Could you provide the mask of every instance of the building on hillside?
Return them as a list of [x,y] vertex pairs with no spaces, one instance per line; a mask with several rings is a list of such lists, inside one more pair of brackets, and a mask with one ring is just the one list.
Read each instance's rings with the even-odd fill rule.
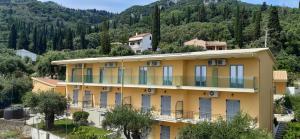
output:
[[226,42],[216,41],[207,41],[195,39],[191,40],[186,42],[184,42],[184,46],[190,46],[201,47],[206,50],[227,50],[227,44]]
[[129,45],[134,52],[136,53],[140,53],[146,50],[151,50],[152,48],[152,34],[150,33],[144,33],[142,34],[136,34],[136,35],[129,38]]
[[203,3],[207,5],[213,3],[217,3],[222,1],[220,0],[203,0]]
[[273,74],[273,83],[275,91],[274,92],[275,94],[284,95],[286,92],[287,85],[288,79],[287,71],[274,71]]
[[21,50],[16,50],[16,55],[22,57],[22,58],[26,58],[27,57],[31,59],[31,61],[36,62],[37,58],[37,54],[34,53],[24,49],[19,49]]
[[46,78],[36,78],[32,77],[33,87],[32,92],[39,93],[37,92],[44,91],[53,91],[58,93],[64,96],[66,96],[66,90],[65,85],[58,84],[59,80],[57,80]]
[[230,121],[238,112],[245,112],[257,120],[257,127],[271,131],[273,127],[273,89],[272,85],[274,58],[271,52],[268,48],[256,48],[249,49],[191,52],[187,53],[145,55],[140,55],[116,57],[111,57],[91,58],[53,61],[52,64],[57,65],[66,66],[66,81],[59,84],[66,85],[67,96],[72,99],[72,103],[71,107],[75,109],[81,108],[93,115],[88,119],[97,126],[101,126],[101,120],[107,111],[117,105],[130,105],[135,108],[147,111],[152,110],[154,120],[159,121],[152,128],[149,139],[158,139],[164,136],[171,139],[175,139],[180,128],[187,124],[205,121],[209,121],[213,122],[220,117]]

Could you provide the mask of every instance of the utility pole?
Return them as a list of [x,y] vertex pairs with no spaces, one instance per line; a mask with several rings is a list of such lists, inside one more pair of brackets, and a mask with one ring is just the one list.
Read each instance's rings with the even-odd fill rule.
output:
[[266,28],[265,33],[265,43],[264,47],[267,48],[267,43],[268,39],[267,41],[268,37],[268,28]]

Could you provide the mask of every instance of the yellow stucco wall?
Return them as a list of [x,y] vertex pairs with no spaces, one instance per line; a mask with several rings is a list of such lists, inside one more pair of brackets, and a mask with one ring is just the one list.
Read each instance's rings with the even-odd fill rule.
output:
[[[240,100],[240,110],[247,113],[253,118],[257,119],[259,127],[271,131],[273,126],[273,95],[272,84],[273,62],[270,56],[265,52],[259,53],[257,58],[227,58],[227,66],[218,66],[218,76],[225,79],[230,77],[230,65],[242,64],[244,68],[245,86],[252,86],[253,82],[255,82],[255,86],[258,91],[254,93],[236,92],[228,92],[223,91],[219,92],[219,97],[215,98],[211,98],[212,106],[212,116],[221,116],[225,117],[226,113],[226,100]],[[163,60],[161,63],[162,66],[148,69],[148,75],[154,77],[147,80],[157,84],[162,84],[163,66],[173,66],[173,84],[177,85],[192,85],[194,82],[195,65],[206,65],[207,67],[207,82],[210,82],[209,77],[213,76],[212,71],[213,67],[207,65],[207,60]],[[192,111],[195,119],[199,118],[199,98],[208,98],[208,91],[197,91],[178,89],[156,89],[156,93],[151,96],[151,106],[159,112],[161,104],[161,96],[166,95],[171,96],[171,112],[174,116],[176,102],[183,101],[184,111]],[[145,61],[137,61],[133,62],[124,62],[125,74],[124,81],[134,84],[138,84],[139,67],[147,65]],[[79,98],[78,107],[82,107],[82,98],[85,90],[92,92],[93,104],[94,107],[99,107],[100,102],[100,93],[103,89],[100,84],[98,86],[90,86],[85,84],[79,88]],[[141,96],[146,90],[142,88],[123,88],[123,98],[131,97],[131,103],[133,107],[140,108],[142,103],[141,100]],[[178,131],[184,124],[180,123],[159,122],[153,126],[151,137],[154,139],[158,139],[160,134],[160,125],[164,125],[171,126],[171,138],[174,139]],[[97,63],[93,64],[85,64],[84,68],[93,68],[93,82],[96,83],[99,81],[99,68],[104,67],[104,63]],[[108,105],[115,105],[115,96],[116,92],[121,92],[121,87],[113,87],[110,93],[108,92]],[[118,68],[111,68],[105,72],[105,77],[110,77],[111,81],[115,83],[118,75]],[[72,98],[74,87],[74,85],[67,85],[66,89],[68,98]],[[228,80],[219,80],[218,82],[221,87],[228,87]],[[67,65],[67,77],[71,75],[72,69],[75,65]],[[120,67],[122,63],[118,63],[118,67]],[[82,72],[86,75],[86,69]],[[255,81],[251,78],[255,77]]]
[[284,95],[286,92],[287,83],[285,82],[274,82],[275,90],[275,94],[279,94]]
[[66,92],[66,90],[64,86],[60,86],[54,87],[49,85],[42,82],[36,81],[38,80],[33,80],[33,87],[32,92],[37,92],[35,93],[42,91],[53,91],[59,93],[64,96],[65,96]]
[[265,51],[259,53],[259,60],[258,58],[259,66],[259,78],[260,82],[259,91],[259,117],[260,117],[258,121],[260,127],[267,130],[272,131],[273,129],[273,90],[274,92],[272,84],[273,79],[273,69],[274,63],[271,57],[267,54],[269,52]]

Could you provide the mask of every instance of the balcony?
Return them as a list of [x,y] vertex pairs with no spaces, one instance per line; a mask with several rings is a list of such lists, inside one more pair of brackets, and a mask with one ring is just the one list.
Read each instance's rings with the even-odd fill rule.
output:
[[[130,76],[124,75],[124,87],[131,87],[152,88],[156,88],[177,89],[200,90],[211,90],[220,91],[224,90],[229,89],[228,91],[235,91],[232,89],[236,89],[236,92],[245,90],[243,91],[248,92],[246,91],[255,92],[258,88],[258,84],[255,77],[234,78],[227,76],[220,76],[216,77],[212,76],[201,77],[189,76],[148,76],[144,77],[136,76]],[[72,76],[68,77],[68,83],[78,83],[82,82],[86,84],[104,86],[116,86],[120,88],[122,81],[120,76],[107,76],[101,77],[98,75],[85,75],[83,76]]]

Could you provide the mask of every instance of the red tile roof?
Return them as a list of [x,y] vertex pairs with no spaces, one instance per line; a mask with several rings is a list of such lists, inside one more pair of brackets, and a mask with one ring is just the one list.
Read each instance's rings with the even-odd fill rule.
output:
[[273,71],[273,80],[276,82],[287,82],[288,80],[288,76],[287,78],[288,74],[287,76],[287,71]]
[[44,78],[38,77],[40,78],[31,78],[34,80],[48,85],[53,86],[65,86],[63,85],[57,84],[61,81],[59,80],[57,80],[48,78]]

